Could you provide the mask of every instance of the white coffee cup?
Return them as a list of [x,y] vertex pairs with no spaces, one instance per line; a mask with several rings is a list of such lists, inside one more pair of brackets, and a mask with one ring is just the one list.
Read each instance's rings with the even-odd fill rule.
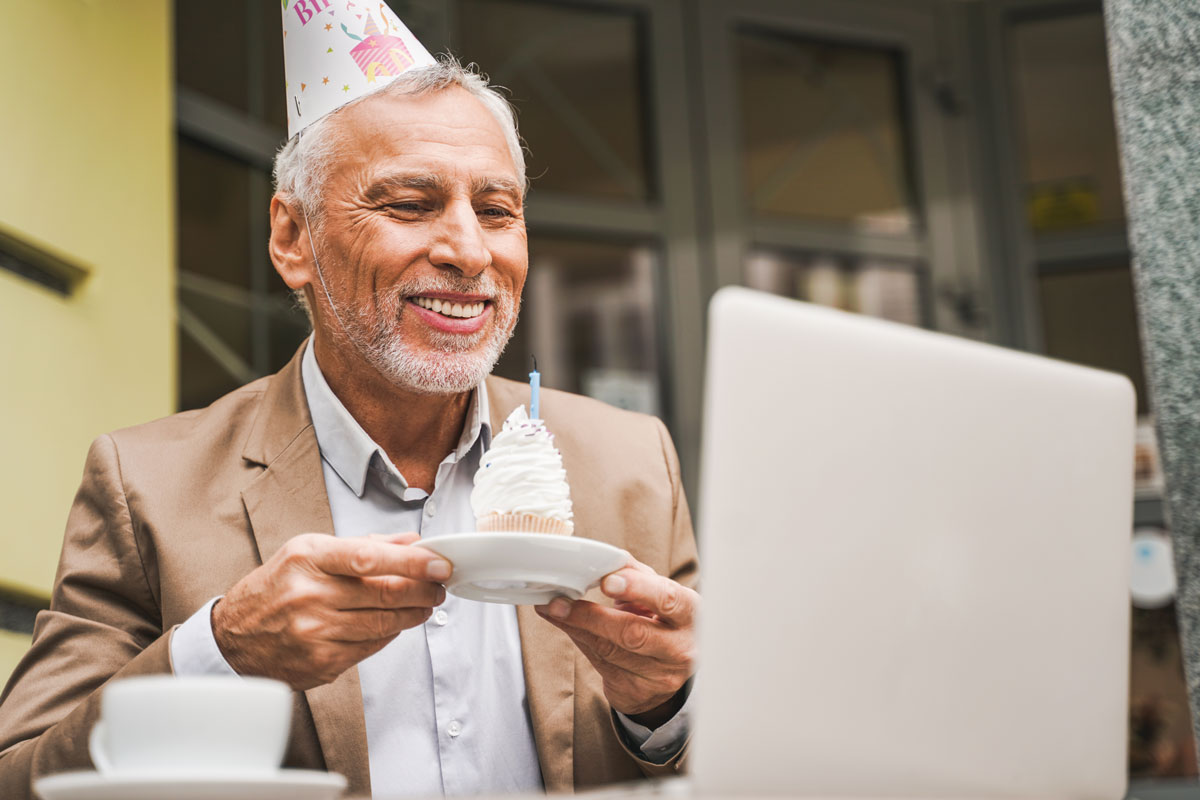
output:
[[89,752],[96,768],[104,774],[256,774],[273,772],[281,766],[288,739],[292,706],[292,693],[285,684],[269,679],[230,676],[178,677],[164,675],[139,677],[116,681],[102,690],[100,719],[89,736]]

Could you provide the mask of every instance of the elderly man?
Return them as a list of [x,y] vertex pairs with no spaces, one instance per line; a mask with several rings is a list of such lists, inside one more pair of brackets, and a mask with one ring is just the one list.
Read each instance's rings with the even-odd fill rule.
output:
[[235,391],[209,407],[100,437],[92,446],[69,522],[51,610],[39,616],[32,649],[13,675],[0,704],[0,797],[27,798],[37,775],[90,765],[85,745],[105,680],[148,673],[261,675],[280,679],[297,690],[287,765],[335,770],[348,776],[352,793],[394,795],[572,789],[678,770],[688,729],[684,706],[692,669],[695,548],[673,448],[661,422],[564,393],[543,392],[542,409],[563,456],[575,503],[576,533],[624,547],[632,558],[588,599],[533,608],[477,603],[445,595],[451,565],[413,542],[421,536],[474,529],[469,496],[474,471],[501,419],[528,398],[527,387],[488,376],[515,324],[527,268],[523,160],[510,109],[480,77],[450,61],[408,72],[309,126],[278,155],[269,252],[282,280],[308,300],[314,335],[281,372]]

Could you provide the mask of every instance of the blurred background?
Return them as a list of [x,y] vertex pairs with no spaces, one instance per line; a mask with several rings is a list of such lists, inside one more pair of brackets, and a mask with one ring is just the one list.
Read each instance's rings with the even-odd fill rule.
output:
[[[509,89],[531,157],[528,212],[531,269],[522,319],[498,372],[521,380],[536,352],[544,383],[663,417],[676,439],[688,488],[697,486],[706,301],[718,286],[736,284],[1121,372],[1135,381],[1141,414],[1148,414],[1133,297],[1101,8],[1098,0],[468,0],[390,0],[389,4],[432,52],[452,51]],[[47,601],[67,513],[89,441],[107,430],[198,406],[287,362],[309,330],[265,253],[271,160],[286,135],[279,3],[274,0],[46,0],[7,6],[0,35],[2,179],[0,186],[0,447],[7,455],[0,476],[10,522],[0,533],[0,678],[6,677],[29,640],[34,615]],[[1151,583],[1135,588],[1129,770],[1139,796],[1194,786],[1196,769],[1175,620],[1157,453],[1148,417],[1140,431],[1132,553]]]

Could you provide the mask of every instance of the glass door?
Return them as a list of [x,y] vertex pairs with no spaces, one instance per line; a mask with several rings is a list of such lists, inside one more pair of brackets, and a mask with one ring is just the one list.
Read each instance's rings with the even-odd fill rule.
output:
[[948,202],[968,172],[956,169],[959,150],[952,123],[958,101],[946,87],[945,67],[938,62],[935,18],[930,10],[887,3],[754,0],[733,5],[714,0],[702,0],[701,26],[709,171],[712,177],[711,210],[718,285],[739,284],[848,310],[986,339],[979,261],[975,254],[970,204]]

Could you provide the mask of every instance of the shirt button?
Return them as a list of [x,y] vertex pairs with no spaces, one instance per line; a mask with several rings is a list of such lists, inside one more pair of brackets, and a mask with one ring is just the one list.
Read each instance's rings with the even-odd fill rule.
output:
[[438,626],[445,626],[449,620],[449,616],[445,610],[440,609],[435,612],[433,619]]
[[456,737],[460,735],[462,731],[462,726],[460,722],[456,720],[452,720],[447,727],[447,733],[452,737]]
[[426,516],[432,518],[436,513],[436,503],[432,499],[428,499],[425,504],[424,511]]

